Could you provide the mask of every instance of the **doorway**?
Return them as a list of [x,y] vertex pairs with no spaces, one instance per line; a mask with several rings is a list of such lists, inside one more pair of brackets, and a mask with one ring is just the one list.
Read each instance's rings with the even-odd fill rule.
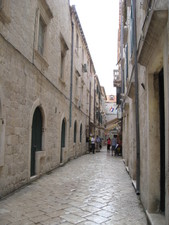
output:
[[160,211],[164,213],[165,211],[165,113],[164,90],[164,76],[163,69],[162,69],[159,74],[159,102],[160,120]]
[[42,149],[42,116],[41,111],[39,107],[37,107],[35,111],[33,116],[32,127],[32,131],[31,148],[31,172],[30,170],[31,176],[37,175],[36,174],[36,151],[41,151]]
[[63,148],[65,147],[65,143],[66,129],[66,123],[64,118],[62,122],[61,137],[61,144],[60,159],[60,163],[64,162],[63,161]]

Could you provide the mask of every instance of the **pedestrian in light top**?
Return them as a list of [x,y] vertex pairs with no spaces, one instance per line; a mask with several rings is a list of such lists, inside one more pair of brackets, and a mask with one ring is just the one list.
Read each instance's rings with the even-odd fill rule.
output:
[[100,138],[97,134],[96,141],[96,148],[99,152],[100,150]]
[[116,145],[117,143],[117,139],[115,134],[112,139],[112,156],[114,151],[115,152]]
[[95,152],[95,140],[94,136],[92,136],[91,141],[92,151],[94,155]]

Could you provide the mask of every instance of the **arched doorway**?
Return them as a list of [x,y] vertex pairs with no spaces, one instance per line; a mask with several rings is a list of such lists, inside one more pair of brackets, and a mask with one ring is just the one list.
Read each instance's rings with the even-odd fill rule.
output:
[[77,130],[77,122],[75,120],[74,125],[74,143],[76,143]]
[[149,112],[148,122],[149,120],[148,129],[148,141],[147,139],[148,145],[148,167],[149,171],[148,172],[150,179],[148,179],[148,189],[149,193],[148,195],[152,197],[149,198],[148,207],[148,211],[151,213],[161,212],[161,213],[165,214],[165,205],[166,201],[165,197],[166,193],[165,188],[166,177],[165,168],[166,168],[165,163],[165,157],[166,159],[165,152],[166,148],[165,143],[165,101],[164,96],[165,98],[164,85],[164,72],[162,68],[159,73],[149,74],[148,79],[148,101],[149,105],[148,106]]
[[164,74],[163,69],[162,69],[159,74],[159,101],[160,119],[160,210],[161,212],[165,212],[165,110],[164,93]]
[[60,159],[60,163],[64,162],[63,161],[63,149],[65,146],[66,131],[66,122],[64,118],[62,122],[61,135],[61,146]]
[[82,141],[82,123],[80,126],[80,144]]
[[32,127],[32,131],[31,148],[31,176],[34,176],[36,173],[36,151],[41,151],[42,149],[42,116],[41,111],[39,107],[37,107],[35,111],[33,116]]

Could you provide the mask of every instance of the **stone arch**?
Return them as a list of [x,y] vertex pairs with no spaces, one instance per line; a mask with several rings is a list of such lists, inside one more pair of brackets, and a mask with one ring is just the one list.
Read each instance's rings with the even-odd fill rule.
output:
[[73,135],[74,133],[73,138],[75,144],[77,141],[77,120],[74,121],[74,124]]
[[80,139],[79,137],[80,143],[82,143],[82,140],[83,128],[82,122],[80,122]]
[[66,133],[67,125],[66,119],[64,116],[61,121],[62,121],[61,124],[61,141],[60,156],[60,163],[63,163],[63,152],[66,146],[66,141],[67,131]]
[[[41,167],[40,163],[45,156],[46,155],[45,148],[45,140],[46,122],[46,113],[39,98],[33,103],[33,105],[30,112],[29,131],[29,166],[30,176],[39,175],[40,171],[40,167]],[[36,118],[34,118],[35,114],[37,114],[41,117],[38,123],[41,121],[41,139],[41,143],[42,144],[38,145],[38,149],[35,150],[35,156],[34,154],[35,160],[35,165],[34,165],[33,164],[32,160],[34,160],[32,157],[33,151],[33,129],[35,129],[34,126],[34,120],[36,120]],[[36,144],[35,143],[34,148],[36,148]],[[34,166],[34,167],[34,169],[32,169],[32,166]],[[40,147],[42,149],[39,149],[39,145]]]

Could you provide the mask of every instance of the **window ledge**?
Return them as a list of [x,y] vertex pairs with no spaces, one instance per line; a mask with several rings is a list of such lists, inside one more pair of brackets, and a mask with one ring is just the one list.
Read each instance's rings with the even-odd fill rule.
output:
[[75,98],[76,103],[79,99],[79,96],[77,94],[75,97]]
[[85,85],[85,82],[83,78],[81,79],[82,85]]
[[49,65],[44,57],[36,50],[34,50],[34,54],[35,58],[34,58],[36,62],[38,60],[43,66],[44,67],[47,69],[49,66]]
[[63,78],[59,77],[59,80],[63,86],[66,86],[65,80]]

